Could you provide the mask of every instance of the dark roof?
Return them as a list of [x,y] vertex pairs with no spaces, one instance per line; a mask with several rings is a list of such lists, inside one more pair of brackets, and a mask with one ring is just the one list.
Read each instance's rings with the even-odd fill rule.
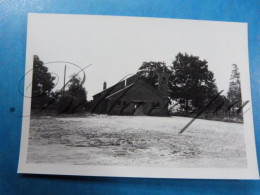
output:
[[111,89],[112,94],[113,93],[120,90],[125,88],[125,86],[127,86],[131,84],[132,83],[134,83],[137,78],[137,77],[138,76],[134,75],[130,77],[117,83],[106,89],[101,91],[102,92],[100,92],[92,96],[94,97],[100,95],[102,94],[100,93],[109,92]]
[[150,90],[154,93],[158,95],[159,96],[163,97],[164,95],[157,89],[149,84],[144,78],[140,78],[135,82],[131,83],[131,84],[124,87],[124,88],[117,91],[107,96],[106,99],[109,98],[110,98],[122,92],[123,92],[131,87],[136,84],[141,83],[142,83],[143,87],[144,86]]
[[109,98],[123,91],[124,91],[130,87],[134,85],[134,83],[133,83],[129,85],[124,87],[124,88],[119,90],[114,93],[107,96],[106,98]]

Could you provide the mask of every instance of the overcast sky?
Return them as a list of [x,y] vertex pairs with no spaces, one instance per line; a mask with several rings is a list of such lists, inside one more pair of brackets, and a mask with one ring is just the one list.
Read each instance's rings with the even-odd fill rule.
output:
[[[170,66],[175,57],[178,52],[192,54],[208,61],[209,69],[214,73],[218,89],[227,91],[233,62],[239,67],[246,63],[247,55],[247,51],[245,47],[246,41],[246,25],[242,23],[200,21],[189,20],[166,19],[131,17],[99,16],[73,15],[43,14],[31,14],[29,18],[28,29],[28,36],[27,55],[38,55],[41,60],[45,62],[60,61],[67,61],[78,65],[83,68],[90,64],[93,65],[85,70],[86,76],[86,81],[84,86],[88,92],[88,99],[92,99],[92,96],[102,90],[103,82],[107,82],[108,87],[114,84],[120,80],[126,75],[135,73],[144,61],[163,61]],[[63,73],[65,63],[53,63],[47,65],[50,72],[56,73],[60,79],[56,89],[61,88],[63,84]],[[74,66],[68,64],[67,69],[67,81],[73,73],[80,71]]]

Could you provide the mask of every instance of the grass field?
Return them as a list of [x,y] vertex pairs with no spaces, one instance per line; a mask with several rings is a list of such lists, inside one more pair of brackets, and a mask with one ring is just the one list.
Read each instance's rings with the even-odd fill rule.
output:
[[244,131],[243,124],[230,123],[197,119],[181,136],[177,133],[192,119],[181,117],[160,117],[138,116],[115,116],[95,115],[97,116],[77,117],[36,117],[31,119],[28,153],[27,159],[28,163],[82,164],[87,165],[133,166],[188,167],[228,167],[241,168],[246,167],[246,156],[244,140]]

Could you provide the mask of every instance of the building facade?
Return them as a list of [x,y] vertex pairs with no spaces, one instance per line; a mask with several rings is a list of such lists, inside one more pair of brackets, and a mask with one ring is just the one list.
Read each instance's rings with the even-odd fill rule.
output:
[[106,82],[103,86],[103,91],[93,96],[92,112],[98,114],[121,115],[140,115],[163,116],[168,116],[168,73],[164,72],[157,73],[158,77],[158,86],[153,86],[147,82],[145,78],[135,75],[108,88],[106,88]]

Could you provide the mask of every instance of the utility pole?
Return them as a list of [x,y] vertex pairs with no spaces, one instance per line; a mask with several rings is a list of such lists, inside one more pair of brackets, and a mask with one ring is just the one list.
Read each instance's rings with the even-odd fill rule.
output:
[[66,76],[66,65],[65,63],[64,72],[64,83],[63,87],[64,85],[63,92],[63,97],[65,92],[65,88]]

